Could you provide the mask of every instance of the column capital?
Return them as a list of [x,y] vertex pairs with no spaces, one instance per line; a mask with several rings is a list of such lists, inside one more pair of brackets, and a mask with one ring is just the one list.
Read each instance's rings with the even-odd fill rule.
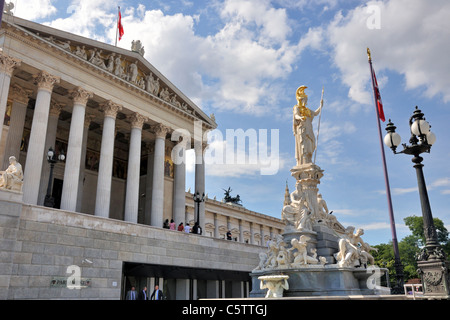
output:
[[78,87],[74,89],[69,91],[69,95],[73,100],[75,104],[79,104],[85,106],[86,106],[88,99],[93,97],[93,93],[80,87]]
[[128,118],[131,122],[131,127],[133,128],[142,129],[144,122],[148,120],[148,118],[136,112],[128,116]]
[[17,84],[13,84],[10,89],[9,98],[11,98],[11,100],[16,101],[25,105],[27,105],[30,97],[33,92],[34,91],[25,88]]
[[123,107],[123,106],[113,102],[114,101],[108,100],[100,105],[100,111],[101,109],[104,113],[104,116],[107,117],[113,118],[115,119],[117,115],[118,111],[121,111]]
[[12,74],[16,67],[20,66],[22,61],[18,59],[5,54],[2,52],[0,52],[0,70],[1,72],[5,72],[7,75],[12,76]]
[[52,91],[55,84],[60,83],[60,77],[54,76],[47,72],[42,70],[37,74],[33,75],[34,81],[35,83],[38,87],[38,89],[42,89],[46,90],[50,92]]
[[170,127],[164,125],[159,123],[160,124],[152,125],[151,128],[151,132],[153,132],[156,136],[158,138],[164,138],[164,140],[166,136],[170,131]]
[[59,102],[53,99],[51,99],[50,107],[49,111],[49,115],[52,116],[59,117],[60,113],[62,109],[65,105],[65,104]]
[[84,123],[84,127],[89,127],[91,123],[96,117],[94,114],[86,114],[85,116]]

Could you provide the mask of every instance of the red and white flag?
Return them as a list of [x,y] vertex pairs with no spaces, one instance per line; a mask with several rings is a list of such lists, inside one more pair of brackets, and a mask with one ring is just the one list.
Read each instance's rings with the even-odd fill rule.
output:
[[123,24],[122,26],[121,19],[121,15],[120,8],[119,6],[118,17],[118,29],[119,39],[118,37],[119,41],[120,41],[124,33]]
[[374,95],[378,111],[378,115],[380,120],[384,122],[385,121],[385,117],[383,109],[383,106],[379,89],[377,81],[376,76],[371,63],[370,63],[372,78],[373,89],[374,91]]

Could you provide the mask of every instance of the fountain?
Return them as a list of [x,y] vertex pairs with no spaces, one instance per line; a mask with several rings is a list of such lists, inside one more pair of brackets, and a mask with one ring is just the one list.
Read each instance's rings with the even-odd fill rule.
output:
[[[259,254],[260,263],[251,273],[253,289],[250,293],[250,297],[280,297],[366,295],[390,294],[389,288],[379,286],[379,279],[387,270],[376,267],[370,251],[376,250],[362,240],[363,230],[350,226],[345,228],[328,209],[325,201],[318,192],[318,186],[323,175],[323,170],[313,162],[313,154],[316,148],[316,140],[312,125],[314,117],[320,115],[323,105],[323,96],[318,110],[314,111],[307,107],[307,96],[304,91],[307,87],[302,85],[296,91],[297,103],[293,110],[293,128],[295,139],[295,156],[297,163],[291,170],[291,174],[296,180],[295,190],[290,194],[286,183],[285,198],[281,216],[286,225],[283,233],[270,240],[266,251]],[[275,295],[271,288],[277,288]]]

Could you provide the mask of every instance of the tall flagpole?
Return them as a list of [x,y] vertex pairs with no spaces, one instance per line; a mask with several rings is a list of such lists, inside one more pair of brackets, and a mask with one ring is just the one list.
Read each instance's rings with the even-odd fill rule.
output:
[[1,29],[1,24],[3,16],[4,6],[4,2],[6,1],[0,0],[0,27]]
[[[403,283],[404,285],[403,276],[403,268],[401,263],[396,232],[391,195],[389,180],[385,156],[383,140],[380,122],[380,118],[377,100],[377,96],[374,90],[374,96],[375,106],[377,118],[377,122],[381,151],[384,174],[389,213],[391,230],[394,253],[395,262],[394,266],[395,266],[397,282],[397,287],[393,288],[393,292],[398,294],[403,293]],[[371,57],[371,53],[369,48],[367,48],[368,61],[370,66],[372,86],[375,91],[375,83],[374,74]]]

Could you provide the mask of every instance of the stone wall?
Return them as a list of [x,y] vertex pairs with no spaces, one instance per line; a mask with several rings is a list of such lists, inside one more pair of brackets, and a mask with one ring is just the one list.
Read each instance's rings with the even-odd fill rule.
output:
[[[112,219],[107,219],[84,214],[27,205],[21,202],[21,195],[0,190],[0,230],[2,234],[1,245],[2,253],[0,257],[0,299],[121,299],[123,262],[133,262],[197,268],[204,268],[250,272],[258,263],[259,246],[174,231]],[[67,273],[69,266],[80,267],[81,279],[91,279],[90,287],[82,289],[69,289],[65,287],[51,285],[52,281],[69,277],[72,271]]]

